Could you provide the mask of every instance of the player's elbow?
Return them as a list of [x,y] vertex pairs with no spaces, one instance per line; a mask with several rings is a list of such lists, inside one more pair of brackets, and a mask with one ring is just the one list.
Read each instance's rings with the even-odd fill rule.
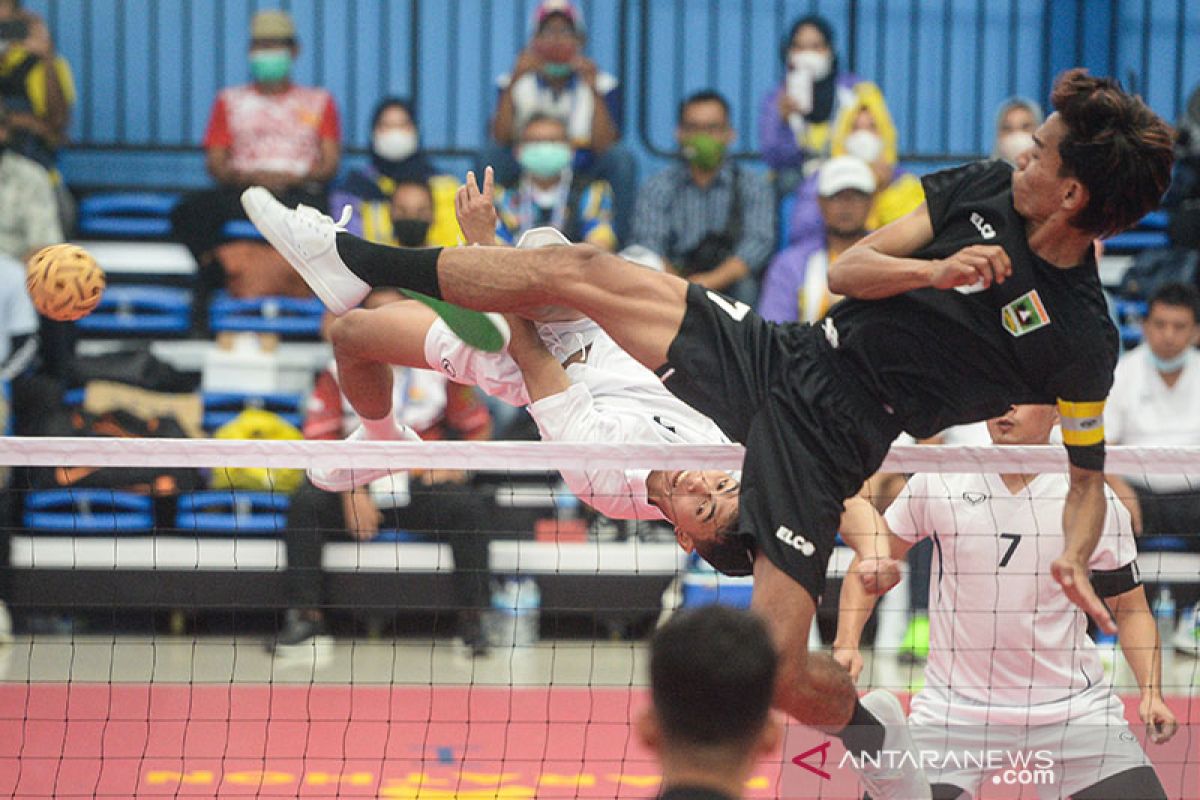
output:
[[829,266],[827,274],[827,283],[830,292],[836,295],[850,296],[852,294],[853,286],[849,278],[849,273],[847,267],[847,261],[853,261],[857,247],[852,247],[843,253]]

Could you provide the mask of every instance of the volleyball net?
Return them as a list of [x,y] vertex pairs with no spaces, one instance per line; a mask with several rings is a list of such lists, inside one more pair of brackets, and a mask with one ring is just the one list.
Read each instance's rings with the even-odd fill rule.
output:
[[[0,797],[133,796],[654,797],[661,788],[658,763],[636,734],[636,718],[647,703],[647,640],[655,625],[679,608],[712,602],[749,606],[752,579],[724,578],[681,550],[666,522],[606,520],[569,493],[559,474],[600,470],[741,469],[740,446],[649,446],[503,442],[280,442],[0,438],[0,466],[10,473],[2,499],[9,556],[0,592],[13,618],[14,640],[0,646]],[[910,642],[914,619],[929,619],[934,638],[930,669],[950,669],[971,702],[1028,709],[1027,727],[1050,702],[1098,687],[1123,702],[1129,730],[1153,763],[1170,797],[1200,797],[1199,668],[1183,640],[1200,588],[1197,529],[1127,535],[1133,519],[1110,503],[1120,541],[1101,540],[1105,568],[1135,560],[1163,646],[1154,648],[1165,700],[1181,727],[1171,743],[1153,745],[1140,722],[1138,672],[1116,642],[1070,638],[1045,566],[1059,550],[1067,464],[1061,447],[896,447],[883,471],[910,479],[889,517],[929,551],[871,614],[862,637],[860,689],[887,688],[907,699],[924,688],[924,654]],[[835,739],[791,724],[781,750],[761,763],[746,788],[747,797],[862,797]],[[1185,515],[1200,474],[1197,448],[1112,448],[1107,465],[1138,487],[1158,488],[1170,520]],[[1048,777],[1030,761],[996,766],[979,797],[1032,797]],[[809,646],[829,649],[837,635],[838,591],[853,555],[839,545]],[[352,496],[322,492],[303,479],[304,469],[395,470]],[[1061,742],[1097,741],[1095,729],[1063,727]],[[961,721],[946,719],[942,750],[957,747]],[[1015,657],[1028,673],[1004,671]]]

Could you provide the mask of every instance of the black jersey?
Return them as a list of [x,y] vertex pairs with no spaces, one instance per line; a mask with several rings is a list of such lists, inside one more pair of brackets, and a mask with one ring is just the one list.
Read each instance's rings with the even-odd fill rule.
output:
[[1001,161],[979,162],[925,176],[922,181],[935,238],[913,257],[928,259],[945,258],[970,244],[1002,245],[1011,260],[1012,274],[1003,284],[946,291],[924,288],[881,300],[846,300],[831,309],[840,351],[850,359],[859,376],[909,433],[923,439],[949,427],[999,416],[1013,403],[1058,403],[1071,462],[1087,469],[1103,468],[1103,404],[1109,392],[1118,355],[1118,333],[1109,316],[1094,257],[1073,268],[1061,269],[1039,258],[1029,249],[1024,219],[1014,210],[1011,184],[1012,168]]

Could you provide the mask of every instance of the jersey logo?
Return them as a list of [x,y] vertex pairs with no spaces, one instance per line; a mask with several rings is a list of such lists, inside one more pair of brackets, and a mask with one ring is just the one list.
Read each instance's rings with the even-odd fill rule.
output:
[[1037,290],[1032,290],[1004,306],[1001,310],[1003,327],[1014,337],[1020,337],[1044,327],[1050,324],[1051,320],[1041,300]]
[[981,492],[969,491],[965,491],[963,494],[963,499],[973,505],[977,505],[987,500],[987,495]]
[[653,420],[659,425],[672,433],[677,435],[677,430],[673,425],[667,424],[660,415],[654,415]]
[[452,364],[448,358],[444,358],[440,361],[443,373],[452,378],[456,377],[457,373]]
[[728,314],[734,321],[741,322],[751,309],[748,305],[740,301],[735,301],[732,303],[724,297],[710,290],[706,292],[707,297],[715,304]]
[[970,220],[985,240],[989,240],[996,237],[996,232],[994,227],[985,221],[982,215],[978,212],[972,212],[970,216]]
[[796,534],[791,530],[785,526],[780,526],[777,530],[775,535],[781,541],[797,550],[803,555],[810,558],[815,552],[815,546],[803,536]]

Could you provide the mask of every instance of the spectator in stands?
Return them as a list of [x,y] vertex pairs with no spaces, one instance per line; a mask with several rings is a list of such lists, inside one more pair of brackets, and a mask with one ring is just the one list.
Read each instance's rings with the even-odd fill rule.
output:
[[663,257],[677,273],[700,285],[727,293],[744,302],[753,303],[757,296],[758,278],[774,248],[774,197],[765,176],[737,165],[725,156],[728,145],[735,139],[728,102],[717,92],[701,91],[686,98],[679,106],[676,137],[684,163],[672,166],[649,179],[638,195],[634,241]]
[[[459,634],[474,656],[487,653],[480,611],[488,605],[488,538],[485,531],[486,512],[482,495],[472,489],[470,475],[458,470],[427,470],[392,476],[381,490],[371,486],[340,494],[319,490],[306,479],[292,496],[284,535],[287,554],[285,589],[288,606],[284,628],[266,646],[278,656],[313,646],[315,637],[325,634],[322,556],[326,539],[340,534],[362,542],[375,538],[383,529],[399,529],[450,544],[454,559],[453,594],[459,614]],[[392,368],[394,421],[426,439],[450,438],[487,439],[491,434],[491,420],[486,407],[472,387],[448,382],[443,376],[429,371]],[[359,424],[339,388],[336,366],[332,364],[316,381],[304,425],[306,439],[342,439]],[[380,289],[363,301],[368,309],[401,299],[400,293]]]
[[573,242],[586,242],[610,251],[615,250],[616,238],[612,225],[612,193],[608,183],[572,169],[573,155],[565,124],[555,116],[537,114],[526,122],[520,135],[517,150],[521,173],[513,188],[500,190],[496,202],[499,213],[498,237],[513,245],[524,232],[536,227],[551,226],[561,231]]
[[298,48],[294,22],[285,11],[265,10],[253,15],[248,59],[253,83],[222,89],[213,105],[204,143],[207,169],[217,184],[217,188],[185,196],[171,215],[175,233],[204,267],[212,262],[212,251],[222,242],[222,227],[232,219],[246,219],[239,200],[240,191],[251,185],[264,185],[285,203],[295,206],[298,202],[324,210],[327,205],[327,185],[337,172],[341,148],[340,124],[334,99],[326,89],[293,84],[291,75]]
[[428,182],[413,180],[405,180],[396,184],[389,203],[389,221],[393,237],[393,244],[403,247],[420,247],[434,245],[429,239],[435,214],[433,193]]
[[460,240],[458,228],[454,218],[454,195],[459,182],[450,175],[439,175],[423,149],[411,104],[405,99],[390,96],[380,101],[372,115],[370,151],[370,163],[352,171],[338,182],[331,194],[329,207],[336,212],[350,204],[355,211],[346,227],[348,231],[370,241],[381,243],[396,243],[392,228],[392,199],[399,184],[407,182],[427,183],[434,198],[434,218],[427,240],[431,246],[456,246]]
[[1015,166],[1019,155],[1034,145],[1033,134],[1043,121],[1043,113],[1039,105],[1031,100],[1019,97],[1012,97],[1002,103],[997,112],[995,139],[992,151],[992,158],[1002,159]]
[[[863,82],[857,88],[854,101],[843,108],[832,130],[831,156],[849,155],[856,156],[870,165],[875,175],[877,187],[867,221],[867,230],[872,231],[903,216],[918,207],[925,199],[919,178],[898,166],[896,130],[881,93],[873,84]],[[817,180],[815,174],[802,183],[796,191],[787,237],[789,243],[811,236],[821,225],[821,215],[817,197]]]
[[[1200,290],[1185,284],[1164,284],[1151,297],[1143,328],[1144,343],[1122,355],[1114,374],[1114,385],[1105,410],[1106,441],[1123,445],[1200,445],[1200,352],[1195,348],[1200,341]],[[1183,538],[1191,552],[1200,552],[1200,475],[1129,475],[1125,476],[1140,504],[1143,531],[1146,536],[1164,535]],[[1200,587],[1193,583],[1174,586],[1182,613],[1174,642],[1177,650],[1200,656],[1200,629],[1195,602],[1200,598]]]
[[[781,48],[785,77],[778,86],[763,99],[759,115],[759,141],[764,160],[776,173],[777,189],[781,195],[793,190],[805,175],[811,175],[820,161],[831,155],[831,139],[834,125],[846,108],[854,104],[865,90],[879,95],[878,88],[847,71],[840,71],[831,24],[819,15],[808,15],[795,21]],[[811,170],[806,166],[810,158],[819,162]]]
[[45,22],[39,15],[22,8],[21,0],[0,0],[0,101],[8,111],[9,149],[36,161],[48,171],[54,187],[62,227],[69,231],[73,225],[74,203],[57,168],[57,153],[66,140],[71,108],[75,101],[75,88],[69,63],[55,52],[53,39]]
[[486,165],[493,165],[498,183],[507,186],[515,186],[521,169],[513,150],[527,122],[538,113],[562,119],[575,152],[574,167],[607,181],[613,190],[615,232],[623,242],[630,236],[631,216],[637,192],[636,162],[631,151],[621,143],[621,96],[616,78],[603,70],[583,54],[586,34],[582,13],[570,0],[541,0],[534,13],[531,41],[518,57],[512,71],[498,78],[500,94],[490,130],[496,144],[484,148],[477,172],[481,176]]
[[825,161],[818,174],[818,200],[824,224],[820,233],[790,245],[775,256],[768,268],[758,306],[760,315],[771,321],[819,321],[833,302],[840,298],[828,291],[827,268],[843,251],[863,237],[876,183],[874,173],[864,161],[853,156],[842,156]]
[[660,759],[663,775],[660,800],[731,800],[742,797],[746,783],[760,759],[773,754],[781,739],[781,725],[769,714],[778,657],[766,628],[755,614],[721,605],[709,605],[677,612],[655,633],[650,646],[650,679],[651,703],[636,721],[639,738]]

